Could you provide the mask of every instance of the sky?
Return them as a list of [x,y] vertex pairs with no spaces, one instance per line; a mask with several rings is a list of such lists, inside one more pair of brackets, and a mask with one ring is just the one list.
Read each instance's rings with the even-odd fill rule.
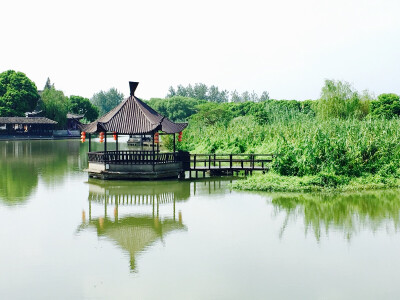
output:
[[43,0],[15,0],[0,2],[0,73],[10,69],[23,72],[42,90],[48,76],[55,87],[68,95],[78,95],[91,98],[94,93],[114,87],[127,96],[129,92],[129,81],[140,81],[136,94],[139,98],[165,97],[170,86],[203,83],[232,91],[254,91],[260,95],[264,91],[268,91],[272,99],[318,99],[325,79],[349,81],[357,91],[367,90],[376,95],[383,93],[400,93],[400,0],[266,0],[262,1],[206,0],[198,1],[182,0],[111,1],[71,0],[67,1]]

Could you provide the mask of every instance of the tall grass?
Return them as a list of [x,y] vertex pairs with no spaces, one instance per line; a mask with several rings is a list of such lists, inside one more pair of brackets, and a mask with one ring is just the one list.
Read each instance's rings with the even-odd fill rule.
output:
[[291,112],[275,114],[275,119],[262,125],[252,116],[246,116],[234,118],[227,124],[217,123],[210,126],[203,126],[199,123],[190,123],[188,129],[184,131],[184,141],[180,148],[198,153],[274,153],[276,157],[273,164],[273,168],[278,174],[296,176],[315,175],[322,172],[356,177],[368,174],[395,175],[400,164],[400,122],[397,118],[393,120],[373,119],[336,119],[320,120],[306,114],[298,114],[294,117]]

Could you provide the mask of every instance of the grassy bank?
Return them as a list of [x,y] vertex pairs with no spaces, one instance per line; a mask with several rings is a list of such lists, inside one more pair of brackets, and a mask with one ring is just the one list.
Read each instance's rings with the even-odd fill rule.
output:
[[244,181],[238,181],[233,188],[247,190],[280,191],[308,191],[377,189],[399,187],[400,169],[400,121],[396,119],[389,120],[368,118],[361,120],[355,118],[346,120],[332,119],[322,121],[307,115],[300,115],[294,118],[262,125],[252,116],[243,116],[234,118],[225,125],[220,123],[204,127],[192,124],[186,134],[186,145],[192,153],[275,153],[275,158],[271,166],[272,173],[266,175],[254,176]]
[[400,179],[393,176],[383,176],[376,174],[374,175],[370,174],[358,177],[354,177],[340,176],[327,173],[320,173],[316,175],[310,175],[301,177],[295,176],[284,176],[272,172],[265,174],[255,175],[243,180],[240,180],[233,183],[233,188],[238,190],[257,191],[280,192],[336,192],[351,191],[370,190],[392,188],[400,188]]

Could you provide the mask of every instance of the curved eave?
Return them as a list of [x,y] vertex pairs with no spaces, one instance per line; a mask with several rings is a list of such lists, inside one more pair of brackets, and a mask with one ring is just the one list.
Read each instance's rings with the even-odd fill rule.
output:
[[82,130],[88,133],[107,132],[114,132],[118,134],[127,135],[151,134],[160,130],[168,134],[178,133],[187,127],[187,123],[175,123],[160,114],[141,100],[133,95],[131,95],[113,109],[95,121],[89,124],[81,126]]

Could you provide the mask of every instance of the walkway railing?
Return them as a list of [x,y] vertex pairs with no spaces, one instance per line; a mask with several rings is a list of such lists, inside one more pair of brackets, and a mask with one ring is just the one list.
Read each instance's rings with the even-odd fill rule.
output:
[[245,170],[249,171],[258,170],[262,171],[264,170],[268,170],[273,159],[273,154],[190,154],[190,159],[189,164],[186,164],[186,169],[193,171],[216,170],[225,170],[236,171]]
[[150,151],[109,151],[105,152],[101,151],[99,152],[88,152],[88,161],[91,162],[105,163],[122,164],[161,164],[179,162],[178,153],[174,153],[170,152],[162,153]]

